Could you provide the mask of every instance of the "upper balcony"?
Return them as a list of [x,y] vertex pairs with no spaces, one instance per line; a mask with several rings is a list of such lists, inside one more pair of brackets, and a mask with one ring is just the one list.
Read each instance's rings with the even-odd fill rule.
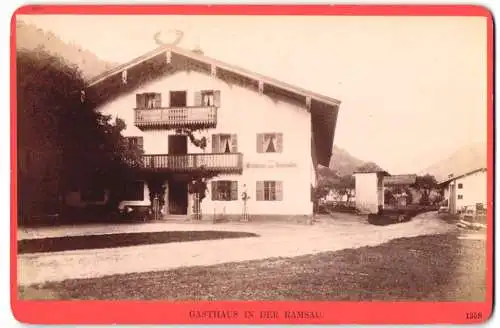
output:
[[198,154],[170,155],[169,154],[149,155],[142,155],[142,168],[149,171],[156,171],[169,172],[184,173],[196,171],[204,169],[210,171],[224,173],[241,173],[243,169],[243,153],[200,153]]
[[140,130],[163,129],[170,129],[185,128],[196,129],[215,128],[217,124],[217,107],[213,106],[189,106],[184,107],[154,108],[149,109],[143,108],[135,108],[135,124]]

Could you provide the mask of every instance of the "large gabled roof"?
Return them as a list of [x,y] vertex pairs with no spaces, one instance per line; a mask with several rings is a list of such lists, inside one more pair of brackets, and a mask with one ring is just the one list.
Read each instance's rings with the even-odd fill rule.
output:
[[[311,141],[312,145],[312,159],[315,166],[320,164],[328,167],[331,157],[339,107],[341,103],[339,100],[326,96],[235,66],[223,62],[194,51],[181,48],[168,44],[159,47],[124,64],[118,66],[86,81],[86,88],[89,93],[96,101],[97,105],[110,101],[121,94],[131,92],[142,84],[165,75],[174,73],[178,70],[199,70],[232,83],[243,83],[244,87],[249,87],[269,96],[287,100],[299,105],[311,113],[312,131]],[[127,83],[121,82],[124,77]]]
[[437,183],[440,184],[445,184],[450,182],[473,174],[479,172],[484,171],[484,173],[487,169],[485,167],[481,167],[476,169],[457,175],[451,174],[445,179]]
[[315,100],[330,105],[339,106],[342,101],[313,92],[278,80],[273,78],[256,73],[209,57],[194,51],[188,50],[172,45],[167,44],[159,47],[126,63],[109,70],[87,81],[87,87],[91,87],[109,78],[141,63],[152,58],[167,52],[173,53],[223,69],[250,79],[261,81],[265,84],[272,85],[304,97],[310,97]]

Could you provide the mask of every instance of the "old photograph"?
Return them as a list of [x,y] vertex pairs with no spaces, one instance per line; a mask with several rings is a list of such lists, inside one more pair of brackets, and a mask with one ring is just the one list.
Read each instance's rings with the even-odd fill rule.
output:
[[488,203],[487,130],[487,20],[483,17],[408,16],[82,15],[31,15],[15,17],[17,152],[17,296],[21,300],[324,301],[355,301],[485,302],[487,295],[487,215],[493,204]]

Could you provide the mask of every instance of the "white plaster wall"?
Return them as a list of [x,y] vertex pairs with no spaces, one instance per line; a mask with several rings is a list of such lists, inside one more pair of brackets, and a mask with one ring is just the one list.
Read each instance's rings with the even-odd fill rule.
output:
[[450,192],[451,184],[449,184],[444,188],[443,192],[443,196],[445,203],[448,208],[449,211],[450,209]]
[[[179,72],[144,85],[133,93],[125,95],[101,107],[101,112],[122,118],[128,126],[123,134],[127,136],[144,136],[144,150],[146,154],[168,154],[168,135],[175,132],[164,130],[143,132],[134,126],[134,113],[133,109],[136,105],[136,93],[151,92],[162,92],[162,107],[168,107],[169,91],[187,90],[187,106],[194,105],[194,92],[202,90],[221,90],[221,105],[218,111],[218,121],[217,128],[198,133],[197,137],[204,135],[208,139],[207,153],[212,152],[211,134],[220,133],[238,134],[238,152],[242,152],[244,166],[248,163],[264,164],[271,160],[286,163],[292,162],[297,166],[293,168],[244,168],[243,175],[232,175],[231,179],[239,181],[238,192],[240,197],[245,183],[251,198],[248,203],[248,210],[255,214],[312,214],[312,206],[310,194],[310,186],[314,179],[311,157],[311,133],[310,116],[305,109],[283,102],[275,101],[265,95],[234,85],[230,85],[223,81],[198,72]],[[283,180],[283,201],[255,201],[256,180]],[[257,153],[257,133],[278,132],[283,133],[283,153]],[[203,212],[213,212],[213,209],[226,208],[226,213],[242,213],[242,201],[224,202],[212,202],[209,194],[202,204]],[[188,142],[188,153],[199,153],[204,152]],[[230,178],[221,176],[216,179]],[[189,204],[188,212],[192,210]]]
[[355,183],[356,205],[357,208],[363,211],[368,211],[375,214],[378,210],[379,198],[377,173],[355,173]]
[[[475,206],[478,202],[486,205],[487,199],[487,176],[486,172],[477,172],[475,173],[456,180],[457,187],[456,190],[456,207],[458,211],[464,206]],[[459,189],[457,185],[461,183],[463,185],[463,189]],[[458,199],[458,195],[463,195],[463,199]]]

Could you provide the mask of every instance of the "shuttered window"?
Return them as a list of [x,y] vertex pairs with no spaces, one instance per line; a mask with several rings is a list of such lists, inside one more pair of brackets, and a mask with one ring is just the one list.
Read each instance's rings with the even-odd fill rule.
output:
[[135,146],[136,147],[142,151],[144,150],[143,143],[143,137],[126,137],[128,149],[131,150],[133,150]]
[[215,134],[213,135],[212,136],[212,152],[215,153],[234,153],[238,152],[238,146],[237,135],[235,134]]
[[262,133],[257,135],[257,153],[279,153],[283,152],[283,133]]
[[222,180],[218,181],[211,181],[212,199],[214,201],[230,201],[238,199],[238,185],[237,181],[231,181]]
[[257,181],[256,186],[256,197],[257,201],[283,201],[283,190],[282,181]]
[[196,106],[213,107],[220,107],[220,91],[216,90],[204,90],[202,91],[198,91],[194,93],[194,105]]
[[140,109],[146,109],[161,108],[162,104],[161,97],[161,93],[143,93],[141,94],[136,94],[136,107]]

